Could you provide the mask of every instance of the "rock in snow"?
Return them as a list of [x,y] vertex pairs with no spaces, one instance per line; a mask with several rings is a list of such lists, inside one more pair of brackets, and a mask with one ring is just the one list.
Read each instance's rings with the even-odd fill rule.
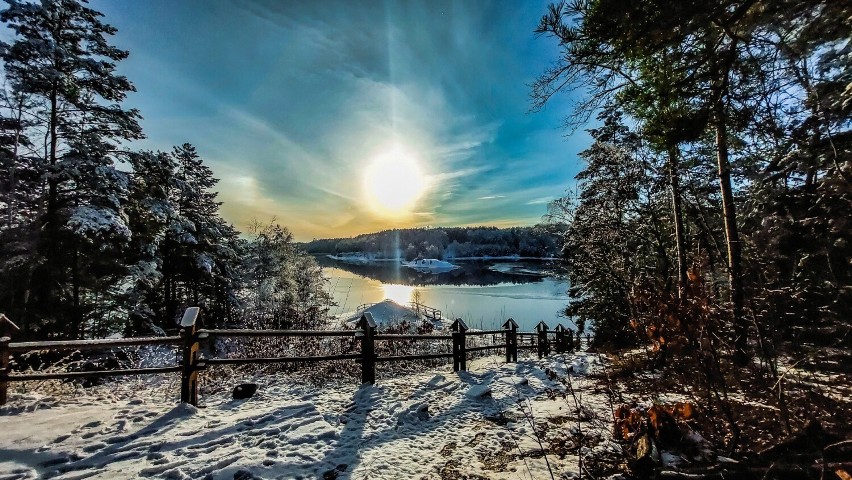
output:
[[236,386],[233,390],[232,395],[233,399],[247,399],[252,397],[256,392],[259,386],[255,383],[244,383]]

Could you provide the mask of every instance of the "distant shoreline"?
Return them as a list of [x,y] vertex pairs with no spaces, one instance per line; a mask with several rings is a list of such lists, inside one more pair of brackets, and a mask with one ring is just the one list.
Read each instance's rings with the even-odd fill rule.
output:
[[[482,256],[480,257],[448,257],[443,260],[450,261],[485,261],[489,260],[508,261],[560,261],[561,257],[541,257],[519,256]],[[311,253],[311,255],[318,256],[324,256],[336,261],[343,261],[361,259],[372,262],[403,262],[405,261],[402,257],[392,258],[370,258],[358,256],[342,257],[332,253]]]

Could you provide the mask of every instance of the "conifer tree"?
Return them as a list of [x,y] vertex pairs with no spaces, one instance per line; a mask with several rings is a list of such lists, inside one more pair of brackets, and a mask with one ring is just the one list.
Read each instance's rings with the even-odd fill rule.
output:
[[32,127],[43,133],[45,139],[41,165],[47,191],[38,212],[32,218],[39,233],[36,255],[29,259],[34,265],[31,281],[20,287],[32,292],[28,297],[31,307],[15,313],[26,332],[41,330],[71,337],[85,335],[89,316],[94,316],[93,297],[113,296],[115,279],[122,274],[121,247],[130,237],[121,202],[126,193],[127,177],[115,168],[116,150],[120,141],[142,138],[138,112],[119,105],[134,86],[115,71],[117,63],[129,54],[109,44],[107,38],[116,32],[115,28],[101,21],[101,14],[77,0],[48,0],[36,3],[7,0],[9,7],[0,13],[0,18],[14,33],[13,41],[1,44],[6,76],[16,94],[25,95],[36,104],[38,123]]

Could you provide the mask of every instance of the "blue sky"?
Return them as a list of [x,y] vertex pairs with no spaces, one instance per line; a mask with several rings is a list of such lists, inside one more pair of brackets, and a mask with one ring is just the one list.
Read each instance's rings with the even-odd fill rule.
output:
[[[133,1],[93,0],[91,6],[105,14],[106,21],[120,29],[112,43],[132,53],[119,68],[138,88],[126,103],[141,110],[146,138],[137,147],[166,150],[185,141],[194,144],[220,180],[219,189],[224,217],[243,230],[253,217],[263,222],[275,218],[302,239],[346,236],[393,227],[475,225],[528,225],[537,223],[546,212],[547,202],[563,193],[579,169],[577,155],[590,141],[581,131],[568,138],[559,127],[571,104],[567,95],[555,99],[544,112],[529,113],[529,84],[559,54],[554,40],[532,34],[547,1],[291,2],[256,0]],[[365,196],[364,175],[372,161],[395,148],[415,160],[425,180],[425,191],[402,213],[390,215],[371,207]]]

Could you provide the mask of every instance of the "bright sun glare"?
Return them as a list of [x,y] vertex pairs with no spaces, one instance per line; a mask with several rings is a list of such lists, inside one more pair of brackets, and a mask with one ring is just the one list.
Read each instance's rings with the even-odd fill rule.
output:
[[392,284],[382,284],[381,287],[383,291],[384,298],[393,300],[395,302],[401,305],[405,305],[413,300],[414,287],[412,286]]
[[416,160],[409,154],[397,147],[390,151],[375,158],[367,168],[364,175],[366,196],[371,207],[380,214],[391,216],[401,216],[409,213],[426,189],[426,180]]

